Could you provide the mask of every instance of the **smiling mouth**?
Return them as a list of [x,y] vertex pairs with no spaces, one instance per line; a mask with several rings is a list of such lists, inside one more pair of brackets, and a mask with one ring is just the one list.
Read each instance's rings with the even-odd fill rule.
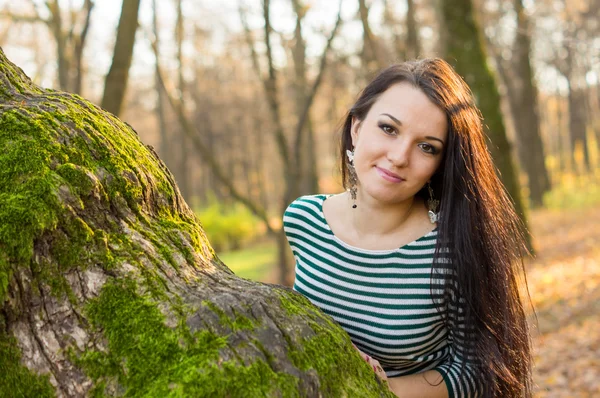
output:
[[376,169],[379,174],[385,179],[392,182],[401,182],[406,180],[403,178],[382,168],[380,168],[376,166]]

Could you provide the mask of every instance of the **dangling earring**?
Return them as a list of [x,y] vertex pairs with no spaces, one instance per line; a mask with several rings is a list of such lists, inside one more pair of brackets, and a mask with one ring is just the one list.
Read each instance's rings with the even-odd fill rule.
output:
[[434,199],[433,194],[433,190],[429,181],[428,182],[428,190],[430,198],[428,199],[427,203],[429,211],[428,212],[429,218],[431,223],[433,224],[437,222],[438,220],[438,213],[436,213],[436,210],[439,204],[439,200]]
[[354,165],[354,151],[346,150],[346,152],[348,159],[349,184],[350,186],[349,190],[353,203],[352,208],[357,208],[356,200],[357,192],[357,178],[356,171]]

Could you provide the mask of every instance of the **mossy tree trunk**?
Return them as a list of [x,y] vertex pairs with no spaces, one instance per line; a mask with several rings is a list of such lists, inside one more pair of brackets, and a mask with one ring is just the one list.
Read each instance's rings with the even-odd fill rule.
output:
[[[451,63],[471,88],[484,119],[484,126],[489,138],[488,145],[503,182],[514,203],[517,213],[521,218],[524,226],[527,227],[527,221],[518,181],[516,167],[513,160],[501,112],[499,92],[493,75],[488,65],[483,44],[483,38],[474,16],[472,0],[442,0],[441,11],[444,22],[446,59]],[[528,246],[532,248],[530,236],[527,234]]]
[[78,96],[34,86],[18,67],[9,62],[0,48],[0,395],[35,397],[53,396],[74,397],[102,395],[114,396],[391,396],[378,382],[374,374],[354,350],[346,334],[304,298],[286,288],[248,281],[235,276],[215,255],[198,221],[179,193],[172,176],[151,147],[142,144],[130,126]]

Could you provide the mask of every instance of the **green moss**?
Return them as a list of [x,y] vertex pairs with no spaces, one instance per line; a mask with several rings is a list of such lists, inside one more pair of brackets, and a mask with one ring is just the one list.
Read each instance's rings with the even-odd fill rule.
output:
[[[0,52],[0,75],[7,78],[14,90],[22,94],[40,92],[40,91],[23,72],[20,68],[13,64],[6,61],[5,54]],[[8,86],[4,84],[0,84],[0,103],[10,100],[13,96],[9,90]]]
[[381,396],[384,390],[390,398],[396,396],[381,386],[382,383],[367,364],[362,360],[352,344],[348,335],[327,316],[323,314],[304,297],[294,292],[280,291],[280,304],[290,316],[303,317],[304,321],[309,320],[310,326],[315,333],[314,337],[308,338],[301,342],[301,349],[295,349],[299,344],[292,345],[288,355],[297,368],[304,371],[314,369],[319,376],[322,395],[335,397],[342,396],[359,397]]
[[209,396],[213,397],[238,396],[268,396],[275,390],[285,396],[295,396],[297,380],[290,375],[276,373],[267,364],[257,361],[246,366],[221,360],[219,351],[227,346],[228,339],[205,330],[190,335],[183,321],[174,330],[166,326],[164,317],[149,296],[140,296],[135,282],[127,279],[106,283],[98,297],[89,303],[86,313],[93,327],[103,333],[108,343],[108,352],[88,351],[80,355],[76,361],[95,382],[95,394],[102,395],[105,391],[118,385],[124,392],[124,396]]
[[[38,375],[32,372],[20,363],[20,354],[17,348],[17,341],[11,336],[7,336],[4,331],[0,331],[0,396],[9,393],[11,397],[19,398],[22,397],[37,397],[41,398],[48,397],[54,397],[56,394],[54,388],[50,383],[48,375]],[[0,318],[0,329],[4,330],[3,322]]]
[[56,146],[38,132],[35,124],[30,124],[25,120],[26,116],[16,111],[8,111],[0,115],[0,251],[4,252],[5,256],[0,257],[0,303],[4,299],[12,272],[12,264],[26,264],[32,256],[34,240],[42,231],[57,227],[60,204],[56,192],[59,181],[48,168],[52,151]]
[[211,311],[218,315],[221,324],[228,326],[234,333],[241,330],[251,330],[255,329],[258,325],[257,321],[244,316],[240,314],[232,308],[233,319],[224,311],[214,303],[206,300],[201,303],[211,309]]
[[56,172],[66,180],[67,180],[75,193],[80,196],[85,196],[89,195],[94,187],[93,181],[88,174],[89,171],[82,167],[71,163],[66,163],[57,167]]
[[[68,97],[60,93],[47,93],[34,105],[4,110],[0,114],[0,253],[0,301],[5,297],[7,286],[12,274],[12,268],[28,264],[32,258],[34,241],[45,232],[58,230],[52,246],[53,260],[60,263],[60,272],[74,266],[85,267],[87,263],[100,263],[106,268],[114,267],[121,259],[110,248],[110,238],[118,229],[110,231],[96,239],[95,232],[81,220],[74,216],[59,199],[59,190],[66,185],[76,200],[76,206],[82,209],[92,191],[98,189],[102,200],[123,201],[143,222],[147,216],[140,211],[147,190],[154,186],[165,196],[164,207],[155,209],[160,215],[150,228],[156,228],[156,236],[165,236],[163,225],[167,224],[184,230],[193,240],[194,249],[199,250],[209,245],[202,237],[197,220],[189,220],[173,213],[170,208],[175,191],[152,153],[140,142],[136,134],[129,126],[76,96]],[[154,239],[154,243],[161,254],[172,266],[176,266],[171,247]],[[173,239],[174,246],[181,250],[187,261],[193,264],[194,258],[188,247]],[[52,280],[48,283],[56,287],[66,285],[60,281]],[[85,132],[86,136],[67,130],[67,126]],[[54,272],[47,272],[41,276],[53,277]],[[102,175],[111,176],[103,180]]]
[[178,239],[178,232],[186,234],[194,249],[198,252],[203,252],[203,248],[208,248],[211,256],[215,257],[216,255],[206,236],[201,233],[202,229],[199,223],[196,219],[180,217],[182,218],[175,218],[171,213],[163,212],[160,216],[158,223],[161,229],[165,232],[165,236],[169,236],[171,241],[184,256],[189,264],[194,264],[194,260],[193,255],[189,248]]

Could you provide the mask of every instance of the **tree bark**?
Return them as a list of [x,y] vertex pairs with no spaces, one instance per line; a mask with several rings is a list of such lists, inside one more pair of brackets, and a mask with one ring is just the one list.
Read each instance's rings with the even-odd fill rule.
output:
[[140,0],[123,0],[121,14],[118,26],[116,39],[113,56],[112,64],[106,78],[104,92],[101,104],[103,108],[117,116],[120,114],[124,100],[135,40],[135,36],[138,24],[138,17]]
[[[441,9],[447,31],[453,33],[446,36],[446,58],[472,89],[477,104],[483,115],[485,130],[491,142],[489,148],[502,180],[514,203],[516,212],[521,218],[525,228],[524,232],[527,233],[527,220],[524,207],[522,203],[516,168],[512,159],[511,150],[506,134],[500,106],[500,97],[493,75],[488,66],[480,30],[476,23],[471,0],[459,0],[455,1],[443,0]],[[529,248],[532,249],[530,234],[526,234]]]
[[132,128],[101,108],[71,94],[38,88],[0,52],[0,197],[0,391],[36,397],[133,396],[339,396],[392,397],[353,348],[347,335],[303,297],[286,288],[239,279],[217,258],[196,217],[181,196],[171,174],[152,149],[141,143]]

